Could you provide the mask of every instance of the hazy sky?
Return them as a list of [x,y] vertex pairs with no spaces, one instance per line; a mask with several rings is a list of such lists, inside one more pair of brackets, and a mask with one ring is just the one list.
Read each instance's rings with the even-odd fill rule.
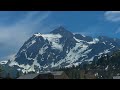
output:
[[103,36],[115,37],[120,38],[120,12],[118,11],[0,11],[0,60],[7,59],[5,58],[9,58],[12,56],[16,53],[17,53],[19,49],[28,38],[33,34],[37,32],[43,33],[47,33],[59,26],[62,25],[67,29],[72,32],[75,33],[81,33],[87,35],[93,36],[105,35]]

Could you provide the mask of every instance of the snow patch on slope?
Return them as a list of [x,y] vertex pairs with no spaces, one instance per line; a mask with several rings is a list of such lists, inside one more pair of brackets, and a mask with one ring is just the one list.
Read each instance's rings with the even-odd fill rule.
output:
[[85,41],[81,40],[80,40],[74,37],[73,38],[78,42],[84,41],[83,42]]
[[[88,53],[93,49],[87,50],[88,46],[89,45],[85,45],[82,43],[76,43],[76,46],[71,49],[68,53],[66,57],[63,59],[62,59],[56,63],[55,64],[53,63],[50,65],[53,67],[57,67],[61,65],[61,64],[65,62],[70,64],[69,65],[65,67],[70,67],[70,66],[79,64],[82,62],[78,63],[73,63],[76,61],[81,57],[85,57],[87,53]],[[85,50],[86,50],[86,51],[85,52]]]
[[[40,69],[40,66],[38,62],[36,61],[38,60],[34,60],[33,64],[31,66],[27,71],[29,72],[34,71],[35,73],[35,66],[38,66]],[[38,70],[38,72],[39,72],[39,71]]]
[[43,34],[37,33],[39,34],[33,34],[37,36],[42,36],[46,41],[46,39],[53,44],[52,45],[51,47],[54,49],[57,49],[61,51],[63,50],[63,46],[60,44],[59,43],[59,39],[63,37],[59,34]]
[[63,37],[59,34],[43,34],[37,33],[39,34],[33,34],[38,37],[39,36],[41,36],[46,39],[50,41],[61,38]]
[[39,50],[39,54],[41,54],[41,55],[45,53],[45,50],[49,47],[47,46],[45,47],[43,49],[43,47]]
[[9,61],[0,61],[0,64],[5,64]]
[[21,68],[22,68],[22,72],[25,73],[26,71],[26,74],[31,66],[27,64],[27,65],[22,64],[20,65],[19,66],[18,62],[14,61],[10,63],[9,66],[14,67],[12,66],[17,66]]
[[87,43],[90,44],[95,44],[100,41],[99,40],[98,38],[94,38],[93,41]]
[[37,41],[34,40],[32,40],[32,44],[33,44]]
[[94,56],[98,56],[98,59],[100,59],[102,55],[102,54],[106,54],[110,52],[109,49],[107,49],[97,55]]
[[13,61],[8,65],[12,67],[14,66],[16,66],[20,67],[23,73],[27,73],[33,71],[35,71],[35,66],[38,66],[40,68],[39,62],[38,64],[36,57],[37,59],[37,55],[35,58],[36,59],[32,59],[34,60],[33,63],[32,65],[27,64],[27,65],[22,64],[18,64],[18,63],[19,62]]
[[28,48],[32,46],[36,41],[37,40],[32,40],[32,41],[26,44],[27,49]]
[[103,41],[102,43],[106,45],[105,41],[104,43]]
[[82,34],[83,37],[87,37],[86,36]]
[[89,59],[84,60],[87,61],[93,61],[94,57],[93,57]]
[[[67,63],[72,63],[79,59],[81,57],[86,56],[82,53],[89,47],[86,45],[81,44],[83,43],[76,43],[76,46],[70,50],[70,51],[67,55],[65,59],[68,60]],[[82,45],[82,46],[81,47],[81,45]],[[78,50],[79,49],[81,50]]]
[[105,49],[107,50],[104,50],[103,54],[104,52],[105,54],[110,52],[109,49]]
[[112,43],[109,44],[113,47],[109,49],[111,49],[115,48],[114,44],[113,46]]
[[99,39],[98,38],[94,38],[93,41],[88,42],[83,40],[75,39],[77,38],[73,37],[77,42],[85,42],[89,44],[95,44],[99,42]]
[[61,52],[63,50],[63,46],[55,42],[52,42],[52,48],[55,49],[59,49]]

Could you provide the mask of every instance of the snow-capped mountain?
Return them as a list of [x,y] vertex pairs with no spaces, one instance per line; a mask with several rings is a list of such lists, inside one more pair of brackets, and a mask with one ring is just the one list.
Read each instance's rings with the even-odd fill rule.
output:
[[93,38],[89,36],[85,36],[80,34],[74,34],[65,29],[65,28],[61,26],[59,27],[48,34],[43,34],[39,33],[35,34],[27,41],[24,44],[20,49],[14,58],[7,63],[10,67],[16,67],[18,71],[19,70],[20,70],[24,73],[27,73],[32,71],[39,72],[45,70],[49,70],[56,69],[62,67],[70,67],[73,65],[78,65],[85,62],[90,62],[97,58],[100,58],[101,55],[104,54],[120,49],[120,39],[109,38],[104,36],[101,36],[97,38]]

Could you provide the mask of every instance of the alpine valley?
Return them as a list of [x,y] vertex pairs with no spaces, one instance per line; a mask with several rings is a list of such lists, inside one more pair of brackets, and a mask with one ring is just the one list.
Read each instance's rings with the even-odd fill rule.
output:
[[39,33],[34,34],[33,36],[28,39],[20,49],[13,59],[8,60],[8,62],[1,62],[1,64],[7,68],[11,69],[18,70],[24,73],[34,72],[38,73],[42,71],[51,71],[55,69],[60,69],[58,68],[65,67],[63,68],[69,67],[81,65],[85,63],[87,63],[91,64],[93,60],[94,61],[98,59],[104,54],[110,54],[115,51],[120,49],[120,39],[114,38],[110,38],[105,36],[101,36],[94,38],[89,36],[85,36],[80,34],[76,34],[72,33],[64,28],[65,27],[61,26],[59,27],[47,34],[43,34]]

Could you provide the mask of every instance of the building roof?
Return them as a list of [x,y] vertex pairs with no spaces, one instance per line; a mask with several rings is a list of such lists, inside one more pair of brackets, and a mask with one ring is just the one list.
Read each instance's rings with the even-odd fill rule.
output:
[[16,79],[32,79],[39,75],[40,74],[25,74],[27,75],[23,75]]
[[56,75],[62,75],[63,73],[63,71],[54,71],[56,72],[51,72],[51,74]]
[[54,76],[58,76],[62,75],[64,71],[56,71],[52,72],[42,72],[34,74],[27,74],[19,77],[18,79],[33,79],[39,75],[46,74],[52,74]]
[[120,79],[120,76],[113,76],[113,79]]

